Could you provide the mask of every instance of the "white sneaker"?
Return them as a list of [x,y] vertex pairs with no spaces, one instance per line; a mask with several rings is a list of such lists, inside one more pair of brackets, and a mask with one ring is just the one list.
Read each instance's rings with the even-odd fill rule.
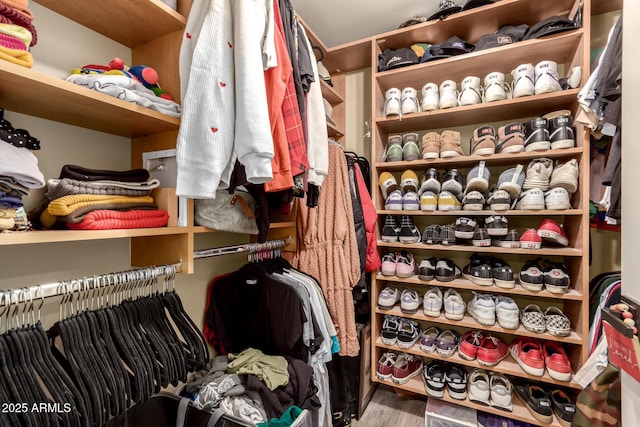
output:
[[557,68],[557,63],[553,61],[540,61],[535,67],[535,95],[549,93],[561,90]]
[[420,105],[418,101],[416,89],[409,87],[405,87],[402,91],[401,114],[404,115],[416,113],[420,112]]
[[497,407],[509,411],[513,411],[512,400],[513,388],[512,384],[508,378],[501,374],[495,372],[491,374],[490,381],[491,399],[489,404],[493,407]]
[[409,191],[403,196],[402,201],[402,209],[406,211],[413,211],[420,210],[420,206],[418,194],[412,191]]
[[380,293],[378,299],[377,306],[382,309],[390,309],[394,307],[400,300],[400,292],[397,288],[386,286]]
[[385,93],[385,101],[383,113],[385,117],[394,116],[401,116],[401,91],[397,88],[389,88]]
[[551,179],[549,185],[552,188],[561,187],[566,189],[571,194],[575,193],[578,187],[579,169],[578,163],[576,159],[573,159],[561,165],[556,167],[551,176]]
[[500,327],[507,329],[517,329],[519,326],[519,319],[520,311],[518,306],[512,298],[500,295],[498,295],[495,302],[496,316]]
[[485,102],[490,102],[508,99],[511,97],[511,89],[509,85],[505,83],[505,77],[504,73],[498,72],[493,72],[484,77],[485,98]]
[[439,317],[441,313],[443,302],[443,297],[442,292],[438,287],[433,287],[428,290],[425,294],[423,300],[423,311],[426,316],[435,317]]
[[385,201],[385,209],[388,210],[399,210],[397,211],[403,210],[403,198],[402,194],[400,190],[394,190],[387,198]]
[[442,82],[439,88],[440,100],[440,109],[444,109],[456,107],[458,106],[458,96],[457,83],[452,80],[446,80]]
[[483,101],[484,90],[480,84],[480,78],[475,76],[468,76],[463,79],[461,86],[461,90],[458,99],[458,103],[460,106],[473,105],[482,103]]
[[445,317],[450,320],[461,320],[464,318],[465,308],[465,303],[462,297],[456,290],[450,288],[445,292],[444,297]]
[[418,310],[418,309],[422,304],[422,300],[420,296],[417,291],[413,290],[403,290],[400,297],[401,311],[404,313],[415,314]]
[[554,188],[545,193],[545,204],[547,209],[560,210],[571,209],[570,196],[568,192],[565,188],[559,187]]
[[581,66],[576,66],[574,67],[573,67],[570,74],[567,79],[567,85],[571,88],[578,88],[580,84],[582,76],[582,70]]
[[479,324],[487,326],[494,326],[496,319],[496,307],[493,298],[489,295],[481,294],[473,292],[474,298],[467,304],[467,311],[474,319]]
[[545,209],[545,205],[544,192],[539,189],[531,189],[525,191],[521,193],[518,199],[517,203],[515,207],[516,210],[541,210]]
[[513,78],[512,87],[512,97],[516,98],[533,95],[535,91],[535,85],[534,81],[535,75],[535,71],[534,66],[530,63],[525,64],[521,64],[510,72]]
[[435,192],[429,191],[424,191],[420,196],[420,210],[425,211],[433,211],[437,210],[438,202],[438,197]]
[[522,188],[525,190],[536,188],[547,191],[549,187],[549,180],[553,171],[553,161],[548,158],[539,158],[531,161],[528,166],[526,174],[526,178]]
[[422,111],[431,111],[439,109],[439,91],[438,86],[434,83],[426,83],[422,88],[421,93],[422,97],[422,101],[421,106]]

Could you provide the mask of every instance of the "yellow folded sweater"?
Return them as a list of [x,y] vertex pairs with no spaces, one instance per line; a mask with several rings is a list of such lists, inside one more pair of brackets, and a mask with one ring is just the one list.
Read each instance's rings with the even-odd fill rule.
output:
[[46,210],[41,215],[40,219],[43,226],[50,229],[56,222],[58,216],[66,216],[81,208],[94,205],[102,205],[106,203],[114,204],[137,203],[153,203],[153,198],[149,196],[130,197],[126,196],[102,195],[78,194],[73,195],[68,195],[51,201]]

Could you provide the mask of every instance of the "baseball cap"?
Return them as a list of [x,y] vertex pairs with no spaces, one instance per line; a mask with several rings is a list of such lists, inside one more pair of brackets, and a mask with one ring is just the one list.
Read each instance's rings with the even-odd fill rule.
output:
[[495,3],[495,2],[499,0],[468,0],[465,4],[462,9],[464,11],[475,8]]
[[414,51],[409,48],[402,48],[397,50],[385,49],[382,53],[378,55],[378,71],[385,71],[397,68],[419,63],[419,59]]
[[452,14],[460,12],[462,9],[462,7],[451,0],[441,0],[438,8],[436,13],[435,13],[426,19],[429,21],[438,19],[442,19]]
[[565,17],[557,16],[552,16],[541,21],[531,27],[527,32],[523,39],[524,40],[533,39],[566,31],[570,31],[579,27],[571,20]]
[[514,41],[512,37],[508,35],[502,34],[488,34],[481,37],[476,44],[475,50],[478,51],[495,47],[497,47],[513,43]]

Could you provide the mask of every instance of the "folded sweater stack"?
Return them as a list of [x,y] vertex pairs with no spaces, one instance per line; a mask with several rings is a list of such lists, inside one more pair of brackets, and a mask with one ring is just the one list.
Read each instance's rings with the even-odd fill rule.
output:
[[37,43],[37,33],[35,28],[32,23],[34,17],[28,8],[28,0],[0,0],[0,58],[25,67],[31,68],[33,64],[33,58],[28,49]]
[[40,217],[41,224],[46,228],[52,228],[60,224],[66,224],[67,228],[78,230],[100,230],[162,227],[168,223],[168,212],[158,209],[150,195],[151,190],[159,186],[159,180],[149,180],[149,173],[144,169],[120,171],[95,170],[73,165],[65,165],[62,169],[59,179],[49,180],[47,184],[48,190],[46,194],[48,202]]

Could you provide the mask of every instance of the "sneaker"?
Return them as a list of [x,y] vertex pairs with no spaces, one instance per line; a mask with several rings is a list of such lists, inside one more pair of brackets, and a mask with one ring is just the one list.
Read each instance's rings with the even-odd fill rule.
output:
[[475,76],[467,76],[461,83],[461,90],[458,99],[458,104],[461,106],[474,105],[482,103],[484,98],[484,88],[480,85],[481,81],[479,77]]
[[379,185],[381,189],[384,200],[394,191],[397,189],[397,182],[395,177],[391,173],[387,172],[383,172],[379,178]]
[[465,192],[475,191],[479,191],[484,192],[488,190],[491,173],[489,169],[485,166],[485,162],[481,161],[478,166],[476,166],[470,170],[467,176],[466,187]]
[[404,215],[401,219],[399,234],[399,243],[416,243],[420,242],[421,236],[419,230],[415,225],[411,216]]
[[473,330],[464,334],[461,339],[458,350],[459,355],[466,360],[472,361],[476,359],[478,350],[484,338],[482,332],[478,330]]
[[533,151],[549,150],[551,145],[549,138],[550,138],[549,133],[547,119],[539,117],[526,122],[525,131],[525,139],[524,144],[526,152]]
[[468,377],[468,386],[469,400],[489,406],[490,404],[490,392],[489,377],[486,371],[479,368],[475,368],[470,373]]
[[446,130],[441,133],[440,140],[440,158],[450,158],[455,157],[464,156],[464,153],[461,147],[461,140],[460,133],[456,131],[450,130]]
[[422,242],[426,244],[439,244],[441,240],[440,241],[441,225],[428,225],[425,229],[422,235]]
[[437,261],[436,257],[433,257],[422,260],[418,268],[418,273],[420,281],[421,280],[429,281],[434,280]]
[[523,370],[527,373],[534,376],[540,377],[544,375],[544,366],[545,368],[542,346],[540,341],[531,338],[519,337],[513,341],[509,347],[509,351],[511,355],[518,363]]
[[398,357],[394,365],[392,372],[392,382],[398,384],[406,384],[409,380],[422,372],[422,358],[406,353],[401,353]]
[[549,334],[554,336],[565,337],[570,335],[571,331],[570,326],[571,326],[570,319],[557,307],[551,306],[546,309],[544,313],[546,330]]
[[502,328],[514,330],[519,328],[519,319],[520,311],[518,306],[512,298],[500,295],[498,295],[495,300],[496,316],[498,323]]
[[421,90],[422,99],[421,103],[421,107],[422,111],[431,111],[439,109],[439,90],[438,86],[434,83],[426,83]]
[[438,159],[440,156],[440,135],[436,132],[428,132],[423,136],[422,143],[422,159],[428,160],[429,159]]
[[569,193],[566,189],[561,187],[551,189],[545,193],[545,204],[547,209],[552,210],[567,210],[572,208]]
[[396,288],[388,286],[379,293],[377,304],[378,308],[386,310],[391,309],[400,301],[400,291]]
[[464,316],[466,305],[463,299],[460,295],[456,290],[450,288],[445,291],[444,298],[443,302],[445,310],[445,318],[452,320],[462,320]]
[[570,285],[570,278],[566,266],[562,263],[550,262],[548,260],[543,272],[543,277],[545,289],[551,293],[562,294],[567,292]]
[[449,396],[454,399],[459,400],[465,400],[467,396],[467,375],[465,370],[456,365],[450,364],[445,369],[445,380]]
[[392,352],[385,352],[378,361],[376,365],[376,375],[379,379],[383,380],[387,380],[391,378],[393,367],[395,363],[397,358],[397,354]]
[[485,204],[485,198],[481,192],[477,191],[471,191],[465,195],[462,201],[462,209],[468,211],[482,211]]
[[402,159],[405,161],[411,161],[420,159],[421,155],[421,150],[418,145],[419,137],[417,133],[407,133],[402,136]]
[[422,195],[425,191],[429,191],[435,193],[439,193],[441,190],[440,175],[438,171],[434,168],[428,168],[423,174],[421,178],[420,189],[419,191]]
[[511,198],[509,193],[504,190],[494,189],[489,196],[488,203],[491,210],[498,211],[505,211],[510,209],[511,205]]
[[490,381],[491,398],[490,405],[504,410],[511,411],[513,410],[512,401],[513,387],[511,381],[505,376],[499,373],[494,372],[491,376]]
[[542,61],[535,65],[535,93],[536,95],[558,91],[562,89],[559,82],[558,72],[557,70],[558,66],[556,62],[552,61]]
[[525,175],[523,171],[523,166],[519,164],[514,168],[511,168],[504,171],[499,175],[497,186],[498,190],[505,190],[509,195],[512,201],[518,198],[518,194],[519,195],[525,180]]
[[446,211],[461,210],[463,206],[456,195],[448,191],[442,191],[438,197],[438,210],[442,211]]
[[419,183],[417,174],[413,170],[407,169],[409,170],[404,171],[401,177],[400,188],[405,195],[407,192],[417,192],[419,187]]
[[487,232],[491,237],[498,237],[506,235],[508,232],[508,220],[505,216],[501,215],[492,215],[494,216],[487,217],[484,221]]
[[542,290],[544,283],[544,270],[540,263],[541,259],[537,257],[537,259],[526,261],[519,273],[519,281],[523,288],[530,291],[537,292]]
[[435,352],[436,348],[436,342],[437,338],[441,332],[440,328],[435,327],[431,327],[422,332],[420,339],[420,349],[427,353],[431,353]]
[[395,252],[391,252],[384,254],[382,258],[381,271],[382,276],[394,276],[396,273],[397,260],[397,256]]
[[476,220],[472,218],[464,217],[457,217],[455,224],[455,237],[462,239],[469,239],[473,238],[474,232],[478,225]]
[[526,249],[540,249],[542,245],[542,240],[538,234],[536,229],[530,228],[524,231],[520,239],[520,244],[521,248]]
[[576,159],[572,159],[567,162],[555,168],[551,176],[551,179],[549,185],[551,188],[555,188],[559,187],[564,188],[571,194],[575,193],[578,189],[579,167]]
[[439,85],[440,104],[440,109],[444,109],[456,107],[458,106],[458,97],[457,82],[450,80],[446,80]]
[[446,386],[445,371],[445,366],[440,360],[431,360],[426,365],[422,374],[426,392],[430,396],[438,398],[444,397],[444,391]]
[[455,228],[451,225],[444,225],[441,227],[440,234],[440,243],[444,245],[451,245],[456,243],[456,241]]
[[420,206],[420,210],[425,211],[435,211],[438,206],[438,197],[435,192],[426,191],[421,194],[419,201]]
[[385,223],[382,229],[381,236],[381,241],[390,243],[398,242],[399,227],[398,227],[394,216],[386,215]]
[[519,153],[524,151],[524,136],[525,138],[524,128],[522,124],[518,122],[514,122],[502,126],[498,128],[498,133],[496,147],[496,153]]
[[462,176],[458,169],[450,169],[446,171],[443,177],[441,191],[446,191],[454,193],[459,200],[462,196],[464,188]]
[[407,87],[402,90],[401,111],[401,116],[420,112],[420,105],[418,101],[416,88]]
[[556,222],[550,219],[544,219],[539,227],[537,232],[544,242],[549,243],[556,244],[562,246],[568,246],[569,241],[564,231],[562,226]]
[[473,292],[474,298],[467,304],[467,311],[474,319],[478,324],[489,326],[494,326],[496,319],[496,307],[493,298],[489,295],[481,294]]
[[436,287],[431,287],[425,294],[423,300],[423,311],[426,316],[435,317],[439,317],[440,315],[443,303],[443,295],[440,289]]
[[400,318],[399,316],[389,315],[385,315],[383,321],[381,337],[383,343],[387,345],[395,345],[397,341],[397,334],[399,326]]
[[531,161],[527,167],[526,178],[523,186],[522,187],[524,190],[537,188],[543,191],[547,191],[549,187],[549,180],[553,171],[553,161],[548,158],[539,158]]
[[477,228],[474,232],[472,240],[472,245],[478,247],[486,247],[491,246],[491,238],[486,229],[487,228]]
[[545,332],[546,328],[545,316],[539,306],[535,304],[529,304],[521,311],[520,316],[520,320],[524,328],[529,331],[535,333],[541,334]]
[[525,191],[521,193],[517,201],[515,208],[517,210],[541,210],[545,209],[545,203],[544,192],[539,189],[531,189]]
[[385,152],[383,155],[383,162],[397,162],[403,160],[402,139],[401,135],[389,135]]
[[534,418],[544,424],[551,424],[553,421],[553,417],[552,404],[547,392],[541,387],[537,385],[523,382],[524,383],[518,383],[514,386],[516,392]]
[[548,393],[553,405],[553,411],[560,424],[565,427],[570,427],[574,416],[577,411],[576,406],[571,397],[565,392],[559,389],[555,389]]
[[571,377],[571,364],[565,351],[560,343],[548,341],[543,344],[544,361],[545,363],[546,369],[550,377],[559,381],[570,381]]
[[509,85],[505,83],[505,77],[504,73],[498,72],[493,72],[484,77],[485,97],[485,102],[491,102],[509,99],[511,96],[511,89]]
[[494,243],[498,246],[504,248],[520,248],[520,236],[517,231],[517,230],[513,229],[509,230],[507,234],[498,239],[494,240]]
[[506,289],[510,289],[515,287],[515,277],[512,269],[509,264],[502,260],[498,258],[492,258],[491,263],[492,271],[494,279],[496,286]]
[[415,262],[414,258],[412,254],[408,252],[403,250],[397,257],[396,273],[395,274],[397,277],[404,278],[412,277],[415,273]]
[[397,88],[389,88],[385,93],[385,101],[383,111],[384,117],[395,116],[401,116],[401,91]]
[[493,274],[492,269],[486,257],[481,256],[477,254],[473,254],[470,258],[470,263],[465,266],[462,271],[464,277],[471,282],[480,286],[489,286],[493,285]]
[[442,282],[449,282],[454,280],[460,277],[462,273],[460,269],[452,260],[445,258],[438,260],[436,267],[436,271],[435,280]]
[[403,210],[408,211],[413,211],[420,210],[421,206],[420,205],[420,199],[417,193],[412,191],[408,191],[402,198],[402,206]]
[[575,134],[573,124],[573,119],[571,115],[561,115],[548,120],[549,131],[550,135],[551,149],[560,149],[571,148],[575,146]]
[[399,211],[403,210],[403,198],[401,190],[395,190],[386,198],[385,203],[385,210]]
[[398,331],[397,344],[399,348],[404,349],[408,349],[412,348],[419,338],[422,332],[418,323],[414,320],[402,318],[400,320],[400,325]]
[[489,125],[484,125],[474,130],[472,138],[470,140],[470,155],[475,156],[473,155],[482,156],[491,155],[495,153],[496,145],[496,132],[493,126]]
[[508,347],[506,343],[501,339],[490,335],[484,337],[480,345],[476,359],[481,366],[495,366],[509,354]]
[[512,87],[512,97],[515,98],[526,96],[534,95],[535,89],[535,69],[533,65],[529,63],[527,64],[521,64],[510,72],[513,78]]
[[460,335],[456,331],[452,330],[444,330],[436,339],[436,352],[439,356],[444,357],[449,357],[453,355],[458,347],[460,340]]
[[403,290],[401,296],[400,302],[401,312],[409,314],[413,314],[417,313],[418,309],[422,304],[421,297],[416,290]]

